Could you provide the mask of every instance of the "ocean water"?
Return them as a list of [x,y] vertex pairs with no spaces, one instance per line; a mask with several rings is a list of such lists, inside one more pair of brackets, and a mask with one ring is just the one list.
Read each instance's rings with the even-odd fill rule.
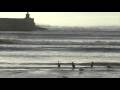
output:
[[58,51],[47,50],[43,51],[1,51],[0,54],[0,62],[3,63],[3,62],[10,63],[29,63],[27,62],[37,63],[35,62],[42,63],[44,62],[49,63],[57,63],[59,61],[64,63],[79,62],[79,63],[88,62],[94,61],[95,62],[120,62],[120,53],[112,52],[82,52],[76,51],[78,52],[72,51]]
[[[38,32],[40,33],[32,32],[6,32],[2,31],[1,33],[0,31],[0,39],[4,40],[13,41],[15,42],[13,43],[3,44],[2,42],[0,45],[0,67],[39,67],[39,65],[31,64],[26,64],[29,63],[57,63],[58,61],[64,63],[69,63],[73,62],[78,63],[97,62],[119,62],[120,64],[120,54],[119,50],[120,48],[119,44],[117,45],[112,45],[97,43],[97,45],[89,45],[89,43],[102,42],[115,42],[120,43],[119,37],[117,32],[113,37],[111,36],[107,36],[101,37],[100,34],[104,35],[102,31],[102,33],[96,33],[100,36],[92,35],[89,36],[90,32],[86,33],[84,32],[86,35],[81,36],[81,34],[77,35],[62,35],[62,34],[57,36],[55,32],[54,36],[50,31],[51,34],[44,32],[45,33]],[[23,77],[21,76],[28,77],[40,77],[44,76],[49,77],[53,76],[56,77],[95,77],[119,77],[120,75],[119,70],[111,72],[107,72],[106,68],[101,72],[102,71],[97,71],[85,70],[87,71],[79,75],[78,71],[69,71],[71,70],[65,71],[59,71],[55,70],[51,71],[51,70],[46,71],[40,70],[34,70],[34,71],[30,69],[28,70],[19,70],[14,68],[14,70],[10,70],[8,69],[6,70],[0,69],[1,75],[0,73],[0,77]],[[99,50],[86,50],[90,48],[99,48]],[[119,51],[114,51],[110,50],[110,48],[118,50]],[[86,45],[82,45],[87,42],[90,42]],[[81,50],[80,48],[86,48],[85,50]],[[108,51],[105,51],[106,47]],[[25,64],[27,65],[23,65],[23,63]],[[103,50],[100,49],[102,48]]]

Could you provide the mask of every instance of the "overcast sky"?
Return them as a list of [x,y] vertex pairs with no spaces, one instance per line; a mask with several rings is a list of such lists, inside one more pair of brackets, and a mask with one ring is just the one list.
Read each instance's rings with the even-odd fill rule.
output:
[[[65,26],[112,26],[110,25],[115,26],[120,26],[120,12],[30,12],[32,18],[34,18],[36,23],[39,24],[45,25],[44,24],[50,25]],[[24,18],[26,13],[27,12],[0,12],[0,18]]]

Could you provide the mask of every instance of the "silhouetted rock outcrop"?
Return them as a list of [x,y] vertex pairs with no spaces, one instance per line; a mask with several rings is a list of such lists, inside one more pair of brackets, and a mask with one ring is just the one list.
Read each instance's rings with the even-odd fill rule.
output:
[[0,18],[0,31],[17,31],[21,30],[19,31],[30,30],[34,30],[35,28],[34,18],[30,18],[30,17],[29,13],[27,13],[25,18]]

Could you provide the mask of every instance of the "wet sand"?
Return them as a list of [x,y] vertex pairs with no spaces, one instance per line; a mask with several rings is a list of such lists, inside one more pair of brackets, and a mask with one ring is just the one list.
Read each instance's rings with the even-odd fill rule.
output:
[[45,69],[47,70],[39,69],[0,69],[0,78],[120,78],[120,69],[118,68],[106,69],[108,68],[96,68],[90,69],[92,68],[86,68],[88,69],[83,69],[83,71],[79,71],[78,69],[73,70],[71,69]]

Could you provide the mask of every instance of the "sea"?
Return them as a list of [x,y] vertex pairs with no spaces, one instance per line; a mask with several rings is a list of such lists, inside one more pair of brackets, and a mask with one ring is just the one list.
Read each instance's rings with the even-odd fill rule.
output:
[[[102,78],[106,77],[111,78],[113,77],[118,78],[120,77],[119,69],[112,70],[107,72],[107,68],[103,68],[85,69],[84,72],[79,72],[79,70],[72,71],[71,69],[69,70],[60,70],[54,69],[50,70],[34,69],[19,69],[19,67],[39,67],[39,63],[57,63],[58,61],[62,63],[73,63],[71,62],[79,63],[100,62],[116,62],[120,63],[120,50],[119,42],[120,44],[119,30],[116,30],[116,32],[111,31],[76,31],[66,31],[48,30],[42,31],[39,30],[35,31],[0,31],[0,69],[0,77],[2,78],[6,77],[7,78],[28,78],[41,78],[46,77],[59,78],[67,78],[71,77],[86,78],[98,78],[98,77]],[[9,67],[13,67],[12,69]]]

